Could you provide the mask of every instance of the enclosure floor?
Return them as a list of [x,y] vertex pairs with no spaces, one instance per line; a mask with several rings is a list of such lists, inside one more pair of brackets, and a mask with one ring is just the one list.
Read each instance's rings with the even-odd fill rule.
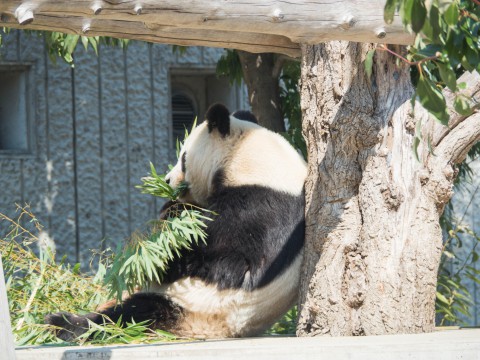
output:
[[179,343],[165,343],[150,345],[134,345],[91,347],[24,347],[16,349],[16,360],[67,360],[82,359],[123,360],[150,359],[224,359],[231,360],[241,359],[254,360],[259,359],[286,360],[299,359],[332,360],[355,359],[375,360],[406,359],[433,359],[437,360],[446,359],[480,360],[480,329],[452,330],[438,331],[429,334],[407,335],[396,335],[361,337],[324,337],[306,338],[284,337],[270,337]]

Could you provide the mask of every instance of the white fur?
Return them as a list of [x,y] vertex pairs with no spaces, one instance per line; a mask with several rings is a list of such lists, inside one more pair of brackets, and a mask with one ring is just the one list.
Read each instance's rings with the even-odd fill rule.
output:
[[[209,133],[206,121],[197,126],[186,140],[181,152],[180,160],[167,176],[172,186],[177,187],[183,179],[190,184],[190,197],[200,205],[205,205],[211,190],[213,177],[216,171],[221,168],[225,170],[226,184],[231,186],[252,185],[258,185],[263,186],[294,195],[301,195],[307,171],[306,163],[290,144],[281,136],[258,125],[230,117],[230,134],[223,138],[216,129]],[[181,157],[186,150],[186,175],[181,170]]]
[[[188,199],[181,200],[194,202],[202,206],[207,206],[207,197],[211,194],[213,177],[219,168],[225,171],[225,183],[230,186],[259,185],[293,195],[301,196],[307,171],[305,162],[295,150],[283,137],[255,124],[230,117],[230,135],[222,136],[216,129],[209,133],[206,121],[197,126],[186,140],[181,152],[179,161],[167,176],[172,186],[177,187],[183,179],[189,183]],[[301,260],[300,254],[283,274],[264,287],[250,291],[242,289],[219,290],[216,285],[206,283],[201,280],[187,277],[170,284],[153,286],[150,291],[158,292],[165,295],[185,309],[185,318],[175,332],[182,336],[217,338],[246,336],[258,334],[272,324],[294,304],[297,297]],[[186,174],[181,171],[181,157],[186,151]]]
[[207,284],[201,280],[188,277],[179,280],[171,284],[153,286],[150,291],[163,294],[185,309],[186,315],[184,320],[177,331],[179,335],[198,338],[217,338],[250,336],[260,333],[270,326],[294,304],[297,298],[301,262],[303,257],[299,254],[292,264],[283,274],[267,285],[263,287],[250,292],[242,289],[220,290],[215,285]]

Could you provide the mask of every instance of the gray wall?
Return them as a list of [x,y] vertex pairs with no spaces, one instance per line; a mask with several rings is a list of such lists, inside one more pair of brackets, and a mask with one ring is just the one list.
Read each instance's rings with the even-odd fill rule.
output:
[[[157,216],[161,202],[139,192],[134,187],[147,172],[151,160],[159,171],[165,171],[168,164],[175,161],[174,142],[171,135],[170,104],[170,73],[173,68],[175,74],[182,73],[182,69],[190,73],[213,74],[216,63],[223,50],[191,47],[183,55],[173,51],[170,46],[133,43],[124,51],[118,48],[100,47],[98,59],[90,48],[88,53],[81,48],[75,55],[75,69],[71,68],[60,59],[55,66],[49,59],[42,39],[34,35],[28,36],[20,32],[13,32],[4,38],[4,46],[0,50],[0,64],[25,64],[30,66],[31,92],[32,152],[25,155],[0,154],[0,212],[15,218],[15,203],[22,204],[28,203],[44,227],[42,237],[48,241],[53,240],[58,254],[68,254],[69,262],[88,262],[91,248],[99,248],[103,238],[106,246],[115,247],[134,231],[144,228],[145,222]],[[245,107],[247,100],[244,88],[233,88],[226,99],[208,99],[218,101],[225,100],[232,110]],[[0,236],[7,231],[6,222],[0,222]]]

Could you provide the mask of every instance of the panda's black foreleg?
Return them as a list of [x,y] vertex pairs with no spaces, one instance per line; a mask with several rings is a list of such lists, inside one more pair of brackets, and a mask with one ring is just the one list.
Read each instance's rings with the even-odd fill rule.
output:
[[160,295],[152,293],[136,293],[119,304],[108,307],[97,313],[93,312],[85,315],[76,315],[64,312],[50,314],[45,317],[45,322],[58,328],[55,333],[57,337],[65,341],[72,341],[89,330],[89,321],[98,324],[102,324],[109,321],[116,323],[121,319],[121,325],[125,327],[127,323],[135,322],[136,323],[147,321],[151,329],[161,329],[169,331],[174,330],[184,315],[182,308],[171,301]]

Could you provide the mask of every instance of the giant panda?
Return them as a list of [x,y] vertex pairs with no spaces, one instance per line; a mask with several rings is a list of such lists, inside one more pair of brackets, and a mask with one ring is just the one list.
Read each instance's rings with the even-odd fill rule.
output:
[[164,213],[185,203],[194,204],[217,213],[212,222],[207,222],[207,244],[199,244],[171,263],[162,284],[152,284],[148,290],[135,293],[118,305],[104,306],[100,311],[81,316],[65,313],[50,314],[46,318],[47,323],[58,326],[57,336],[65,340],[71,340],[88,330],[88,320],[102,324],[104,314],[115,322],[120,318],[125,322],[150,320],[152,328],[165,330],[182,337],[197,338],[220,338],[253,336],[261,333],[269,327],[296,302],[304,240],[304,182],[306,175],[306,164],[300,155],[283,137],[258,125],[251,113],[241,112],[231,115],[225,105],[215,104],[208,109],[204,121],[193,130],[182,147],[178,162],[165,177],[173,188],[186,181],[188,189],[178,202],[166,204]]

